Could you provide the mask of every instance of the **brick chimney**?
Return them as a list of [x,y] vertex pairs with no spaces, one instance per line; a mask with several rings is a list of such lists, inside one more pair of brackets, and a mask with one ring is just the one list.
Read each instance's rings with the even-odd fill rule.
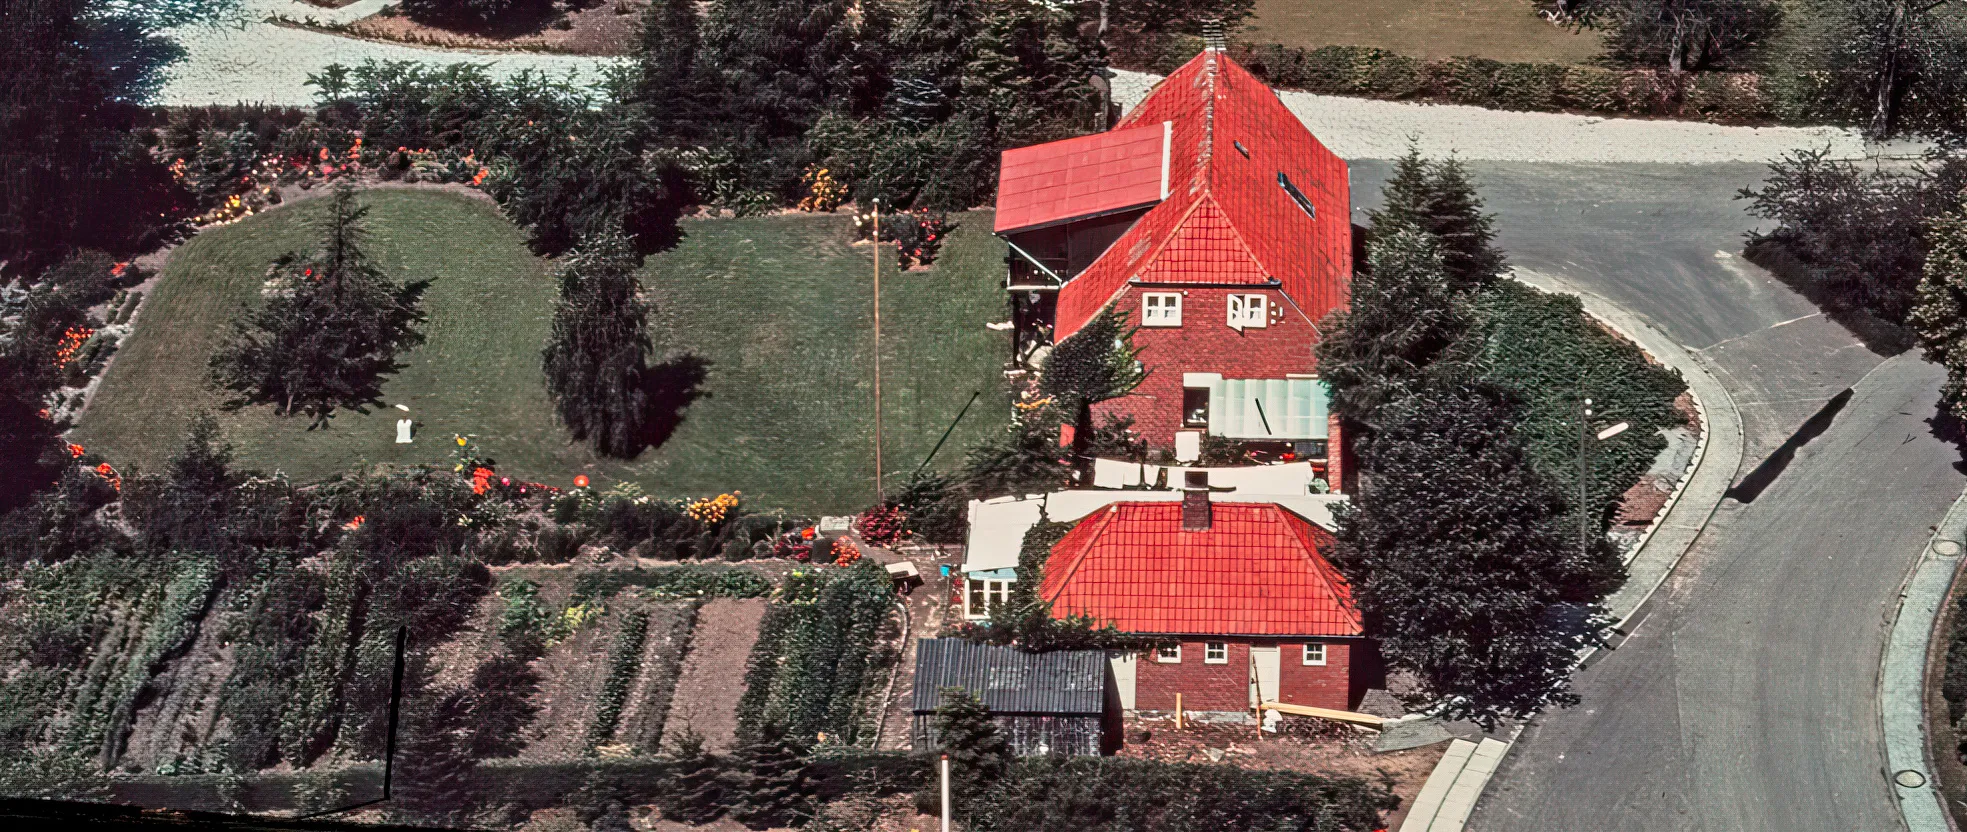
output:
[[1211,528],[1212,518],[1210,491],[1207,471],[1186,471],[1182,507],[1182,530],[1187,531],[1206,531]]

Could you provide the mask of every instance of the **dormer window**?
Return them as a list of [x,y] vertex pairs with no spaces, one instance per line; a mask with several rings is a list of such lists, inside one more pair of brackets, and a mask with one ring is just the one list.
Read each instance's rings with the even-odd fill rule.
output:
[[1279,171],[1277,179],[1279,184],[1296,204],[1309,216],[1315,219],[1316,215],[1315,208],[1307,197],[1288,177],[1285,173]]

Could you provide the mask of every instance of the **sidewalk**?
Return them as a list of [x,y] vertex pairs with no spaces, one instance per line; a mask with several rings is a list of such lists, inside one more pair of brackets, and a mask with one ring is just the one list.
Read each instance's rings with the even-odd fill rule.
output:
[[1901,593],[1901,604],[1893,621],[1879,675],[1880,716],[1885,743],[1887,776],[1894,784],[1899,805],[1909,832],[1949,832],[1952,828],[1928,756],[1925,689],[1934,627],[1962,560],[1962,541],[1967,539],[1967,494],[1962,495],[1941,522]]

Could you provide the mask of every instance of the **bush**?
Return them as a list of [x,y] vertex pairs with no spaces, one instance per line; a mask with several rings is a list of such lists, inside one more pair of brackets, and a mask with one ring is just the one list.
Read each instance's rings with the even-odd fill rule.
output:
[[398,7],[405,16],[422,23],[502,30],[520,30],[536,27],[545,21],[552,11],[552,0],[402,0]]
[[1245,830],[1299,830],[1303,832],[1362,832],[1381,828],[1380,813],[1394,809],[1399,802],[1386,788],[1354,778],[1252,770],[1227,765],[1171,764],[1143,760],[1091,757],[1036,757],[1017,760],[995,788],[964,804],[965,828],[977,832],[1172,832],[1200,829]]
[[1328,46],[1310,50],[1276,44],[1236,44],[1232,50],[1237,59],[1268,84],[1316,93],[1396,100],[1425,99],[1507,110],[1546,111],[1584,111],[1619,116],[1691,118],[1732,124],[1795,123],[1823,118],[1824,80],[1809,74],[1762,75],[1743,72],[1678,73],[1645,69],[1624,70],[1539,63],[1509,63],[1479,58],[1457,57],[1425,61],[1370,47]]
[[648,632],[649,613],[637,610],[626,614],[623,618],[610,654],[608,675],[604,679],[593,721],[589,726],[586,739],[589,752],[613,739],[630,689],[641,669],[641,653]]

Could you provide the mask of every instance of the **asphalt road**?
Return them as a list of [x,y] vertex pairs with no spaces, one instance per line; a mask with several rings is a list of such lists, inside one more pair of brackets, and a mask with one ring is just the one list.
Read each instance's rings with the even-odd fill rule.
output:
[[[1869,351],[1803,299],[1739,257],[1743,232],[1755,224],[1732,194],[1760,177],[1761,166],[1563,166],[1472,163],[1471,170],[1500,226],[1500,242],[1517,265],[1568,278],[1643,317],[1707,360],[1742,411],[1745,431],[1744,476],[1840,390],[1855,388],[1851,401],[1752,504],[1728,500],[1617,650],[1602,653],[1575,679],[1582,704],[1533,720],[1490,785],[1469,827],[1488,832],[1606,830],[1748,830],[1870,832],[1903,828],[1885,774],[1875,690],[1886,629],[1900,586],[1935,524],[1966,484],[1958,449],[1935,436],[1929,423],[1943,373],[1911,354],[1887,359]],[[1354,164],[1355,203],[1372,204],[1387,167],[1381,162]]]

